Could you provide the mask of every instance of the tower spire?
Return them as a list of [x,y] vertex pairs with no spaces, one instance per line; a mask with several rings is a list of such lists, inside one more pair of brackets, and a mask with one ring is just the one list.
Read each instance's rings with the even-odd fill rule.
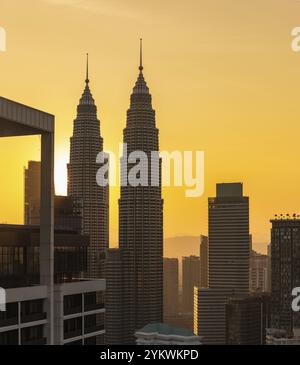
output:
[[139,70],[142,71],[143,69],[143,43],[142,43],[143,41],[141,37],[140,42],[140,63]]
[[136,94],[149,94],[149,89],[146,83],[142,72],[144,68],[143,65],[143,48],[142,37],[140,40],[140,63],[139,68],[140,72],[139,73],[138,78],[135,85],[133,89],[133,93]]
[[89,81],[89,55],[87,52],[87,57],[86,72],[86,80],[85,80],[88,85]]
[[86,85],[85,86],[84,91],[80,100],[80,105],[94,105],[95,107],[95,102],[91,93],[89,85],[90,80],[89,79],[89,55],[87,52],[86,69],[86,77],[85,81]]

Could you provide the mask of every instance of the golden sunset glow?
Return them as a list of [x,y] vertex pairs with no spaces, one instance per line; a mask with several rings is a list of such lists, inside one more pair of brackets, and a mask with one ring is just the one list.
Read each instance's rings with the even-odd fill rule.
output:
[[[118,153],[126,118],[130,94],[138,73],[138,40],[142,36],[144,40],[144,75],[153,97],[153,105],[156,112],[162,150],[203,150],[205,154],[205,194],[199,198],[185,198],[184,188],[165,188],[163,194],[165,204],[164,237],[187,235],[194,236],[207,233],[207,197],[215,195],[215,183],[220,182],[244,182],[244,194],[250,196],[250,216],[254,247],[264,252],[270,236],[269,219],[276,213],[300,213],[300,171],[299,167],[300,145],[299,141],[300,129],[299,87],[300,83],[300,54],[291,50],[291,30],[300,24],[300,2],[295,0],[188,0],[184,1],[154,0],[148,2],[135,0],[26,0],[0,0],[0,26],[7,30],[7,53],[0,53],[0,75],[1,95],[56,115],[56,164],[55,171],[56,193],[66,194],[66,166],[69,156],[70,138],[77,105],[84,87],[85,69],[85,53],[90,52],[90,86],[97,105],[105,149]],[[39,159],[39,137],[1,139],[0,149],[1,188],[0,222],[23,223],[23,168],[29,159]],[[112,246],[118,241],[118,188],[112,188],[110,198],[110,233]]]

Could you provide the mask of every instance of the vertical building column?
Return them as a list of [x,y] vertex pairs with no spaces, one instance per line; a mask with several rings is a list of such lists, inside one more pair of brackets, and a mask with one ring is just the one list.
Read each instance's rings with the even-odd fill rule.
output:
[[18,301],[18,345],[22,345],[21,338],[21,303],[22,302]]
[[54,345],[63,345],[64,343],[64,296],[62,290],[62,286],[60,285],[54,285]]
[[46,302],[47,322],[46,328],[47,344],[52,345],[54,342],[54,334],[53,330],[54,326],[54,133],[42,133],[41,150],[41,191],[40,214],[40,285],[46,285],[48,289],[48,294]]

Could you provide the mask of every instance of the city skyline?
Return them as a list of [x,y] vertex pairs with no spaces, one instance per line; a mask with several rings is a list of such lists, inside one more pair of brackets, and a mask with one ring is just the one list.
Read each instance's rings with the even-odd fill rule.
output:
[[[224,11],[223,5],[203,0],[201,9],[193,0],[181,19],[183,24],[188,25],[182,32],[174,30],[180,11],[180,6],[172,8],[168,19],[164,6],[155,2],[155,8],[163,14],[157,18],[157,29],[153,30],[149,23],[149,8],[142,12],[135,1],[127,1],[127,11],[116,12],[116,2],[101,15],[92,5],[87,9],[56,5],[50,1],[28,1],[26,9],[22,3],[13,11],[14,1],[3,1],[3,25],[7,32],[7,52],[0,55],[0,66],[5,72],[1,74],[4,95],[51,112],[56,115],[56,173],[57,193],[66,192],[66,166],[74,112],[84,77],[84,55],[88,50],[91,55],[91,85],[100,110],[106,150],[116,150],[120,141],[125,112],[128,106],[127,96],[135,76],[134,68],[138,60],[137,41],[141,34],[145,40],[145,63],[147,67],[147,79],[153,92],[161,134],[161,150],[205,150],[206,174],[205,195],[196,199],[186,199],[181,188],[164,189],[163,196],[165,200],[165,237],[187,235],[194,236],[207,233],[207,221],[206,198],[214,194],[214,183],[225,181],[242,181],[251,206],[250,225],[255,249],[265,252],[270,239],[270,218],[276,213],[298,213],[299,200],[297,196],[300,174],[295,168],[298,149],[296,138],[299,128],[297,106],[297,87],[299,83],[298,56],[290,48],[290,31],[297,23],[297,10],[300,6],[293,1],[283,4],[268,0],[263,4],[247,4],[243,1],[233,7],[234,17]],[[27,137],[20,141],[6,140],[1,146],[1,168],[7,172],[0,186],[6,197],[13,192],[13,199],[3,198],[0,214],[1,222],[22,223],[22,188],[17,186],[28,160],[39,158],[38,137]],[[118,233],[117,204],[119,193],[116,187],[111,193],[111,244],[116,245]],[[128,21],[139,24],[139,16],[146,23],[140,27],[130,27],[123,34],[109,25],[118,22],[127,26]],[[32,22],[30,28],[24,16],[31,6],[36,5],[35,10],[41,17],[30,18]],[[69,15],[70,34],[61,35],[66,24],[64,15]],[[281,12],[287,15],[279,27],[276,18]],[[44,31],[45,40],[35,34],[40,26]],[[230,21],[241,31],[238,35],[229,25]],[[279,52],[286,69],[274,56]],[[8,148],[14,149],[14,156],[5,155]],[[227,26],[225,33],[218,39],[223,24]],[[275,15],[269,14],[268,7],[272,3]],[[261,34],[262,27],[267,22],[269,28]],[[47,18],[44,24],[40,21],[47,10]],[[205,12],[211,15],[209,22],[205,21]],[[102,22],[98,29],[95,23],[101,17]],[[76,44],[69,44],[71,37],[77,40]],[[258,29],[251,35],[254,22]],[[166,37],[174,29],[169,43]],[[16,29],[13,25],[16,19],[20,23]],[[10,164],[18,167],[11,171]],[[189,126],[183,131],[182,125]],[[61,181],[58,175],[63,172]],[[198,19],[192,13],[193,9]]]
[[[300,172],[298,168],[300,120],[298,101],[300,43],[299,0],[185,0],[153,0],[151,4],[132,0],[2,0],[0,24],[0,138],[0,192],[0,345],[45,345],[102,346],[101,359],[122,356],[130,362],[140,358],[181,359],[187,354],[200,356],[202,345],[264,346],[300,344]],[[162,345],[158,350],[139,349],[139,345]],[[171,348],[177,345],[198,345],[194,350]],[[125,351],[116,349],[115,345],[128,347]]]

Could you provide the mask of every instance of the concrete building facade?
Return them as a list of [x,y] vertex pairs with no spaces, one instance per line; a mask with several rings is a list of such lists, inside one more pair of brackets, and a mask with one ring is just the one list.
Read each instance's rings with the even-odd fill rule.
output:
[[54,311],[53,307],[54,293],[54,191],[54,116],[4,98],[0,96],[0,137],[6,137],[30,135],[41,135],[41,187],[40,210],[40,284],[46,287],[47,293],[45,301],[47,320],[46,328],[47,332],[46,336],[48,344],[53,344],[54,340]]

